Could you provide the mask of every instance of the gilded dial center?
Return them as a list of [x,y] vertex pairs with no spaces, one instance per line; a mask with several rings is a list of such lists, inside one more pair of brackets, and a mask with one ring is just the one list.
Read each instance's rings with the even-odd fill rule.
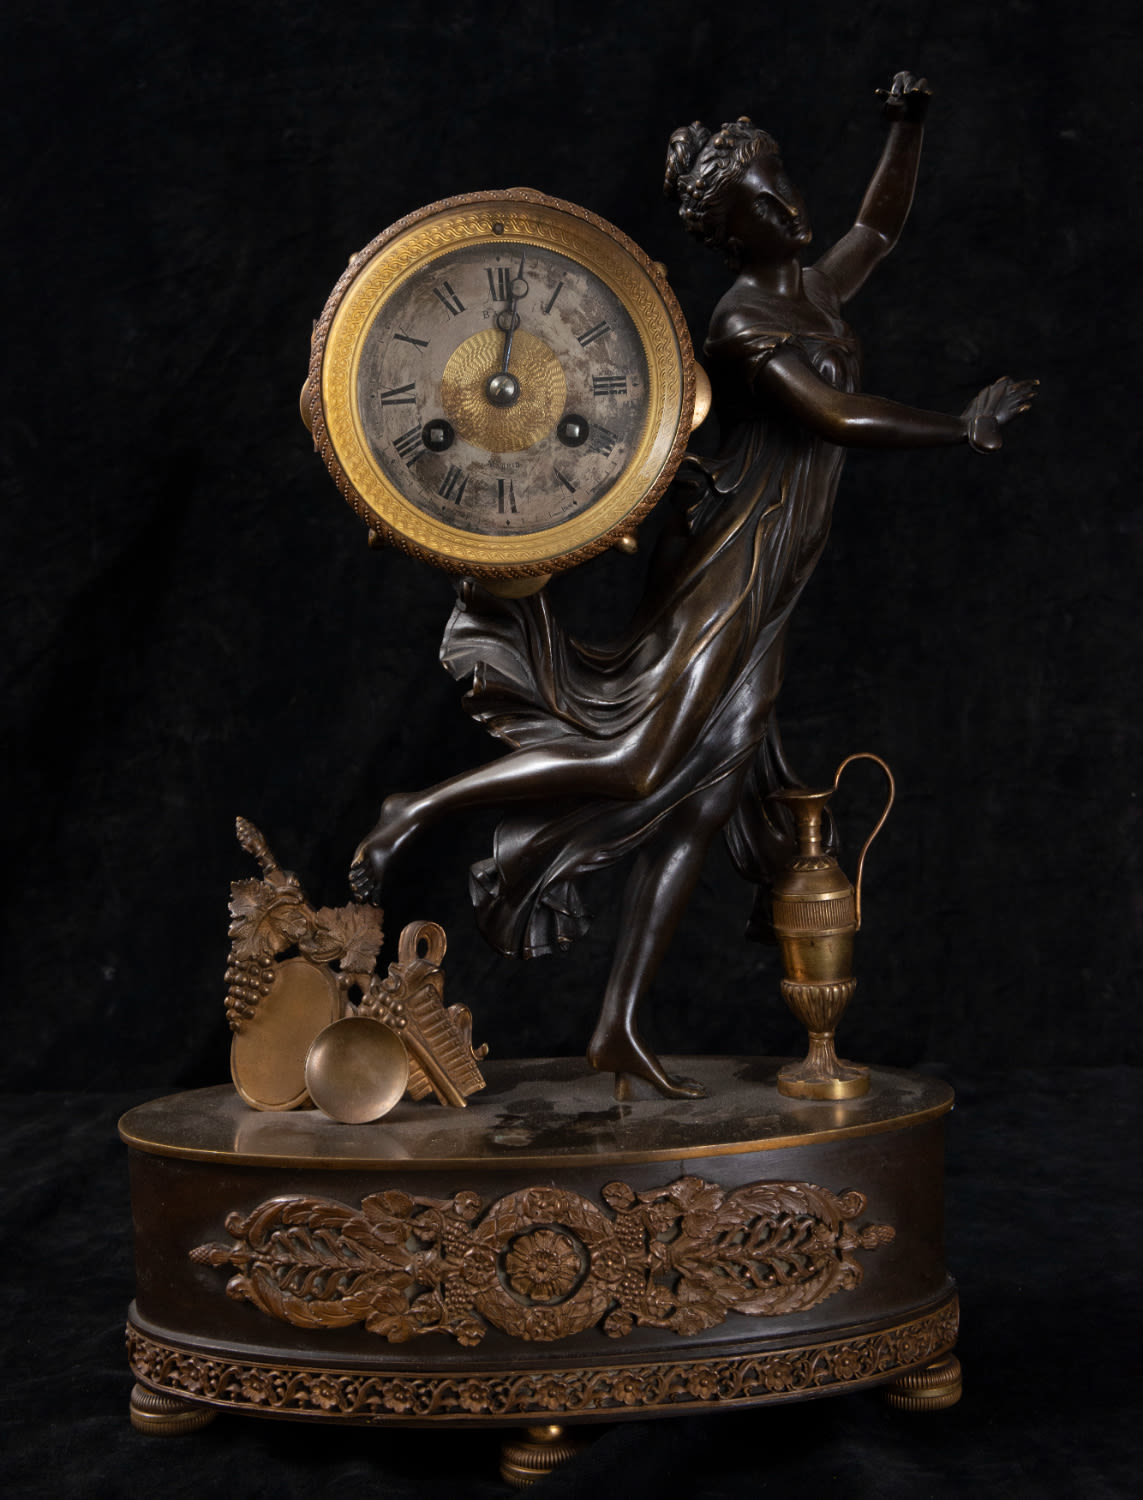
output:
[[557,356],[542,339],[520,328],[514,333],[509,369],[519,382],[519,397],[512,406],[498,407],[488,399],[487,380],[501,370],[505,335],[487,328],[464,340],[451,354],[440,377],[440,399],[443,412],[461,437],[491,453],[517,452],[529,448],[552,432],[564,410],[567,394],[564,372]]

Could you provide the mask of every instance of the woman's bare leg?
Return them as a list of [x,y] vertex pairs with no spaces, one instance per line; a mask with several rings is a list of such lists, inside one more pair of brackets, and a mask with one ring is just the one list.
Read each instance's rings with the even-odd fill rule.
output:
[[595,1068],[616,1073],[616,1098],[630,1098],[632,1078],[645,1081],[667,1098],[701,1098],[706,1091],[693,1080],[670,1077],[639,1035],[636,1013],[656,974],[701,871],[711,840],[727,821],[735,807],[742,778],[740,771],[693,797],[668,818],[653,843],[640,853],[627,881],[621,917],[620,935],[599,1018],[588,1049],[588,1058]]
[[356,851],[349,878],[359,899],[377,899],[391,859],[419,832],[448,815],[476,807],[567,796],[629,798],[637,794],[634,780],[639,768],[638,746],[628,741],[605,742],[571,737],[554,745],[514,751],[499,760],[458,775],[418,793],[392,795],[384,802],[378,822]]
[[647,796],[676,762],[680,751],[693,744],[696,725],[703,723],[710,709],[701,695],[680,694],[675,701],[662,704],[653,719],[627,734],[611,739],[574,735],[532,748],[517,750],[482,767],[458,775],[418,793],[394,795],[386,799],[376,826],[356,850],[349,879],[359,900],[377,900],[390,861],[418,832],[454,812],[515,802],[569,797],[631,800]]

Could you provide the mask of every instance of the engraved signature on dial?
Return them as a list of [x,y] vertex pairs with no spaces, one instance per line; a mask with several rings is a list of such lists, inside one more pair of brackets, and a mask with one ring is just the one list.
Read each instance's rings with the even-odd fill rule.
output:
[[357,405],[374,463],[418,509],[454,527],[485,535],[542,531],[560,524],[611,489],[637,448],[648,417],[648,361],[635,325],[615,292],[585,267],[556,251],[510,241],[460,247],[425,265],[387,297],[366,333],[357,378]]

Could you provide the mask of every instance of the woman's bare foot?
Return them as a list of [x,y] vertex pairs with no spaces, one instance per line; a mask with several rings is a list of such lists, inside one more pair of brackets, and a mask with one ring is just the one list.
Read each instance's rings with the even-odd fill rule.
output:
[[642,1085],[647,1085],[660,1096],[671,1099],[694,1099],[706,1097],[706,1089],[696,1080],[668,1075],[657,1058],[636,1035],[623,1031],[616,1035],[596,1033],[588,1047],[588,1060],[596,1069],[615,1073],[615,1098],[622,1102],[639,1097]]
[[417,825],[412,813],[414,798],[408,795],[394,794],[385,799],[378,822],[371,833],[358,847],[350,866],[349,879],[355,898],[359,901],[380,904],[380,895],[390,862],[400,849],[416,832]]

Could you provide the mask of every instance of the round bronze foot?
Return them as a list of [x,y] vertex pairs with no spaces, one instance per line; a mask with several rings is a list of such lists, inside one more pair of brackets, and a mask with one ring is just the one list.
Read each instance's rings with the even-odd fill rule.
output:
[[131,1393],[129,1404],[130,1421],[136,1430],[158,1436],[180,1436],[199,1430],[214,1420],[216,1413],[212,1407],[155,1391],[136,1382]]
[[569,1438],[561,1425],[547,1424],[528,1427],[504,1441],[501,1450],[500,1475],[507,1484],[520,1489],[528,1487],[574,1457],[585,1446],[582,1440]]
[[943,1410],[956,1404],[962,1396],[962,1368],[959,1360],[954,1354],[949,1354],[923,1368],[903,1376],[884,1386],[883,1393],[886,1403],[894,1409],[921,1412]]

